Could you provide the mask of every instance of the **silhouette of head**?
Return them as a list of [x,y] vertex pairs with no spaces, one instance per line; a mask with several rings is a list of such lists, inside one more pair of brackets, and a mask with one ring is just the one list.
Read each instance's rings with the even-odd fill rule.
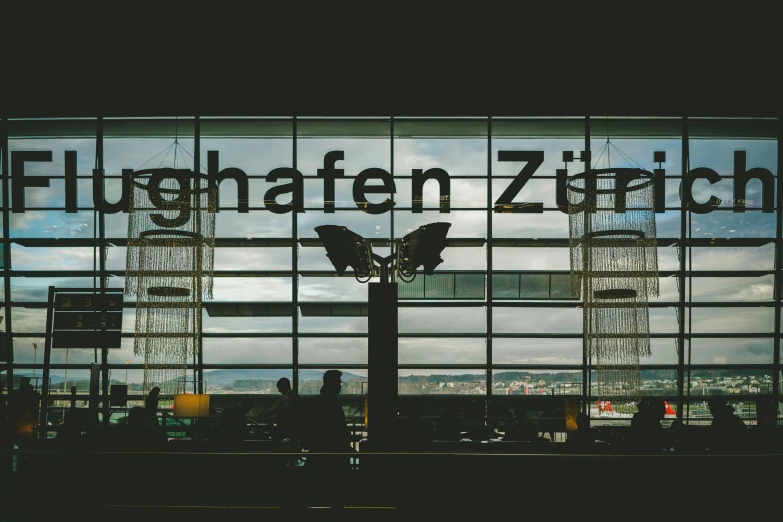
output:
[[649,412],[650,410],[650,406],[648,402],[644,400],[642,400],[637,404],[637,408],[638,412],[643,413]]
[[590,418],[588,414],[584,412],[580,412],[576,417],[575,421],[578,429],[590,429]]
[[322,390],[327,393],[338,394],[340,391],[342,383],[341,376],[342,376],[342,372],[338,370],[327,370],[323,376],[323,385]]
[[241,412],[246,413],[247,413],[253,408],[254,404],[253,399],[249,398],[245,398],[240,401],[240,403],[239,408]]
[[136,427],[137,426],[141,426],[145,424],[145,409],[142,407],[134,407],[129,410],[128,417],[128,425]]
[[291,384],[289,379],[284,377],[278,380],[276,384],[277,388],[280,393],[284,393],[289,390],[291,389]]
[[20,387],[26,387],[30,385],[31,381],[30,377],[22,377],[20,383]]
[[666,406],[664,400],[660,399],[655,399],[650,401],[650,410],[653,415],[656,419],[661,420],[665,418],[666,410]]
[[719,416],[725,414],[727,405],[726,401],[722,399],[714,398],[708,401],[708,406],[710,413],[714,416]]

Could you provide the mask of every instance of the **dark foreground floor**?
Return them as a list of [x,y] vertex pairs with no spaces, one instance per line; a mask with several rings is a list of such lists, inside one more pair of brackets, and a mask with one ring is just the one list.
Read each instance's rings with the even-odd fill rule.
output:
[[[779,512],[780,487],[775,478],[783,460],[783,455],[697,455],[479,454],[361,454],[359,469],[342,474],[308,475],[303,467],[279,467],[270,457],[239,453],[211,455],[131,454],[97,454],[35,455],[24,470],[5,475],[0,506],[0,522],[19,522],[64,520],[95,521],[133,520],[140,522],[260,520],[267,517],[301,520],[353,519],[370,520],[403,519],[474,520],[515,517],[544,517],[548,520],[563,520],[595,514],[645,520],[666,517],[755,517]],[[346,506],[337,514],[327,506],[337,503]]]

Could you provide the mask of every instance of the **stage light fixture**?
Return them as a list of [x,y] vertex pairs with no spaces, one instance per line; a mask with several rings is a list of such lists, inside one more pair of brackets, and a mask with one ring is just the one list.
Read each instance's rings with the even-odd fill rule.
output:
[[403,278],[413,276],[420,265],[425,275],[432,275],[435,268],[443,262],[440,254],[448,244],[446,239],[451,223],[438,222],[422,226],[402,238],[399,249],[398,268],[399,273]]
[[370,244],[361,236],[343,226],[333,225],[322,225],[314,228],[323,243],[327,255],[337,272],[339,276],[343,276],[348,266],[353,267],[356,279],[371,278],[374,274],[374,268],[372,260],[372,253]]

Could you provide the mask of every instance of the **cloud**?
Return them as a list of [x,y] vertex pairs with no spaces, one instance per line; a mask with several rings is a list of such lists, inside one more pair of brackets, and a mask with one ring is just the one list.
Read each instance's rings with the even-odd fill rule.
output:
[[[408,210],[374,216],[355,210],[352,178],[336,181],[337,213],[310,211],[296,215],[298,236],[315,238],[314,227],[325,223],[342,224],[366,237],[400,237],[423,224],[441,220],[452,223],[449,237],[486,239],[489,223],[486,180],[467,178],[487,175],[489,154],[493,176],[516,176],[523,164],[497,161],[498,150],[545,150],[545,162],[514,200],[544,202],[547,207],[555,205],[554,180],[542,178],[563,167],[562,150],[583,150],[582,139],[493,139],[490,151],[487,139],[396,139],[394,143],[395,200],[398,210],[412,205],[412,169],[443,168],[451,177],[452,211],[414,214]],[[413,364],[485,364],[484,338],[448,338],[449,333],[470,333],[483,336],[488,327],[485,307],[444,307],[436,308],[400,308],[400,358]],[[297,144],[297,168],[306,176],[315,176],[327,151],[345,150],[345,159],[336,164],[350,177],[369,167],[391,171],[391,145],[389,139],[301,139]],[[219,150],[220,168],[238,167],[249,175],[266,176],[273,168],[294,166],[291,139],[207,139],[202,140],[202,165],[206,166],[207,151]],[[491,318],[493,333],[580,333],[582,326],[581,308],[496,307]],[[508,339],[494,338],[493,362],[508,364],[581,364],[581,339]],[[9,215],[12,237],[94,237],[93,212],[74,213],[33,211]],[[748,167],[776,168],[776,142],[692,140],[691,167],[708,166],[725,175],[733,172],[733,149],[748,149]],[[208,338],[204,354],[208,362],[246,364],[287,361],[291,340]],[[775,237],[774,214],[718,212],[690,216],[694,237]],[[216,236],[286,238],[293,236],[294,214],[277,215],[263,209],[245,214],[224,210],[216,216]],[[726,308],[693,310],[693,332],[771,332],[774,325],[773,308]],[[491,214],[494,238],[568,238],[568,216],[558,210],[539,214]],[[774,245],[755,248],[691,249],[689,258],[694,270],[770,270],[774,265]],[[288,278],[246,278],[215,278],[215,301],[291,301],[294,283]],[[35,249],[12,245],[14,270],[91,270],[94,262],[92,248]],[[693,279],[694,300],[770,301],[772,288],[770,276],[755,278]],[[570,270],[568,248],[495,248],[492,253],[495,270]],[[293,250],[286,248],[218,248],[215,259],[218,270],[291,270]],[[105,139],[106,174],[119,175],[123,168],[138,168],[173,143],[173,138]],[[320,339],[300,338],[300,361],[309,364],[362,364],[366,357],[366,339]],[[92,171],[95,151],[94,140],[41,140],[37,143],[16,141],[11,150],[53,150],[53,163],[31,165],[29,173],[62,173],[65,150],[78,150],[80,176]],[[693,363],[768,364],[770,355],[767,344],[737,340],[694,349]],[[300,301],[365,301],[368,287],[350,278],[301,278],[298,283]],[[667,176],[680,175],[680,140],[612,140],[631,161],[612,155],[614,165],[635,162],[652,169],[652,151],[665,150]],[[291,333],[293,319],[257,317],[220,318],[204,316],[205,333]],[[299,317],[301,333],[367,333],[367,317]],[[485,270],[487,263],[487,247],[445,249],[440,270]],[[46,310],[13,307],[13,325],[15,332],[43,332]],[[12,278],[13,300],[45,300],[48,279]],[[53,182],[51,187],[25,190],[30,205],[64,205],[64,186]],[[322,248],[301,248],[297,252],[300,270],[331,270],[331,265]],[[676,333],[679,328],[674,308],[650,310],[650,328],[655,333]],[[714,193],[726,202],[733,197],[733,182],[727,179],[713,185],[697,182],[693,191],[698,202]],[[677,360],[672,339],[654,339],[651,364],[675,364]],[[655,214],[659,237],[679,237],[679,211]],[[323,204],[323,179],[307,178],[303,192],[307,206]],[[105,215],[107,237],[126,237],[128,214]],[[259,179],[250,181],[251,205],[262,206],[265,192],[278,184]],[[680,264],[675,248],[660,248],[660,270],[677,270]],[[677,301],[676,278],[661,280],[661,301]],[[436,206],[439,196],[438,183],[430,180],[424,186],[424,206]],[[221,203],[236,205],[236,184],[229,179],[221,185]],[[108,267],[121,270],[125,264],[125,248],[109,248]],[[679,206],[679,179],[667,179],[666,205]],[[490,203],[494,202],[513,180],[497,178],[490,183]],[[112,350],[112,357],[138,359],[125,339],[122,350]],[[89,180],[79,184],[79,202],[92,200]],[[127,308],[122,326],[126,332],[134,331],[135,314]],[[439,339],[404,338],[405,333],[443,334]],[[760,199],[758,183],[748,183],[748,199]],[[31,362],[33,354],[21,349],[16,362]],[[592,147],[597,152],[605,140],[595,133]],[[584,167],[577,161],[568,165],[569,173],[577,173]],[[193,154],[192,138],[182,137],[184,147]],[[92,350],[68,360],[90,360]],[[433,370],[406,371],[400,374],[430,374]],[[443,370],[449,373],[473,373],[477,370]],[[111,279],[112,286],[121,286],[121,278]],[[181,161],[193,166],[187,153]],[[369,194],[379,202],[387,196]]]

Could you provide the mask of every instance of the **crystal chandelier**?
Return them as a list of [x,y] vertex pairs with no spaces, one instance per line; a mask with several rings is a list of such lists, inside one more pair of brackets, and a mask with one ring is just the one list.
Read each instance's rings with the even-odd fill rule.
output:
[[192,360],[200,350],[202,301],[212,299],[216,196],[206,177],[189,169],[155,168],[134,171],[129,201],[125,294],[136,297],[136,312],[134,354],[144,358],[144,373],[143,392],[145,396],[155,386],[161,387],[161,395],[173,395],[182,391],[188,360]]
[[591,169],[570,178],[567,185],[572,293],[581,294],[584,304],[583,328],[586,353],[595,361],[598,398],[602,400],[618,399],[637,400],[641,397],[640,358],[651,356],[649,324],[649,298],[659,296],[656,225],[654,211],[654,179],[652,173],[641,168],[610,168]]

